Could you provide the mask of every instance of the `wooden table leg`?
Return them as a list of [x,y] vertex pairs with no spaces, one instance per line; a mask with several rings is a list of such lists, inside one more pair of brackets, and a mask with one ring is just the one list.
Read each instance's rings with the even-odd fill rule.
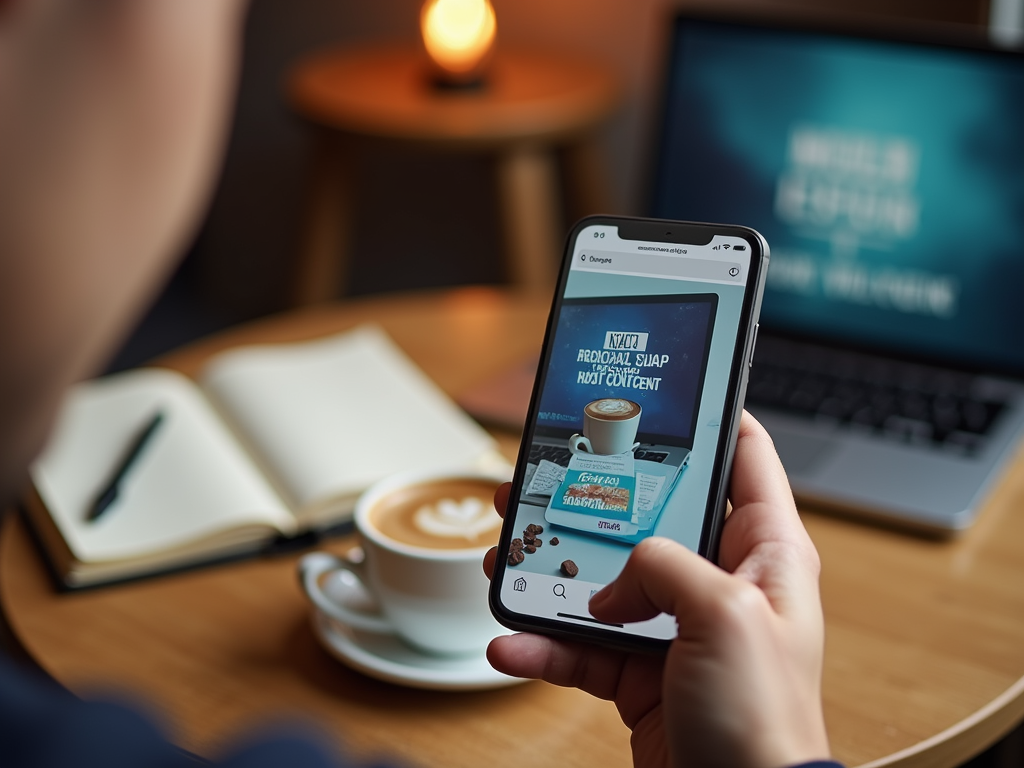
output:
[[344,292],[348,283],[352,225],[352,196],[351,165],[347,143],[335,133],[321,128],[317,135],[308,176],[307,199],[299,251],[295,256],[289,289],[289,303],[294,307],[328,302]]
[[556,266],[559,259],[562,233],[558,186],[559,180],[555,158],[550,150],[534,145],[517,145],[501,153],[498,158],[498,180],[502,219],[506,235],[509,277],[516,286],[528,292],[550,292],[554,284]]

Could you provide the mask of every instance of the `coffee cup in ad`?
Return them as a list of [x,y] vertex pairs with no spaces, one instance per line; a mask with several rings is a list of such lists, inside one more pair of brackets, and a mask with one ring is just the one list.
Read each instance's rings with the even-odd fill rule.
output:
[[635,441],[643,408],[636,402],[620,398],[604,398],[587,403],[583,413],[584,426],[582,436],[575,434],[569,439],[569,448],[572,453],[585,453],[601,455],[617,455],[634,449],[640,444]]
[[[447,655],[481,653],[489,641],[505,631],[492,617],[487,602],[488,583],[482,569],[483,554],[498,541],[501,520],[493,510],[493,494],[506,477],[474,473],[456,474],[419,473],[392,476],[375,485],[359,499],[354,518],[361,545],[343,559],[320,551],[306,556],[299,563],[299,576],[306,595],[323,614],[354,629],[397,636],[426,653]],[[351,584],[354,578],[366,593],[363,606],[339,598],[342,581]]]

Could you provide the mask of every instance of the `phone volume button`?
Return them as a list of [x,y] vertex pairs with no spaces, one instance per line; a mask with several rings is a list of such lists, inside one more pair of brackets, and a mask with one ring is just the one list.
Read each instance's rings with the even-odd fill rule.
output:
[[759,330],[759,323],[756,323],[754,331],[750,351],[748,362],[748,368],[752,368],[756,346]]

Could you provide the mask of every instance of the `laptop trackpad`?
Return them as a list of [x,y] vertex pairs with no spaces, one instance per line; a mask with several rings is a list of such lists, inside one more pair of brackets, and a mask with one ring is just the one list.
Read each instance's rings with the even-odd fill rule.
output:
[[788,475],[804,475],[810,472],[833,454],[839,448],[834,440],[798,434],[789,433],[784,430],[773,430],[772,435],[776,448]]

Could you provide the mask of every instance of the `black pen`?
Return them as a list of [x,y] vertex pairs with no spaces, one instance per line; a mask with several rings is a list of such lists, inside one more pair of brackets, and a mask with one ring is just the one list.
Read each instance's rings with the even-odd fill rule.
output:
[[90,507],[86,517],[87,522],[93,522],[102,515],[117,498],[120,486],[125,477],[134,465],[152,436],[162,422],[164,415],[162,411],[158,411],[135,438],[111,477]]

